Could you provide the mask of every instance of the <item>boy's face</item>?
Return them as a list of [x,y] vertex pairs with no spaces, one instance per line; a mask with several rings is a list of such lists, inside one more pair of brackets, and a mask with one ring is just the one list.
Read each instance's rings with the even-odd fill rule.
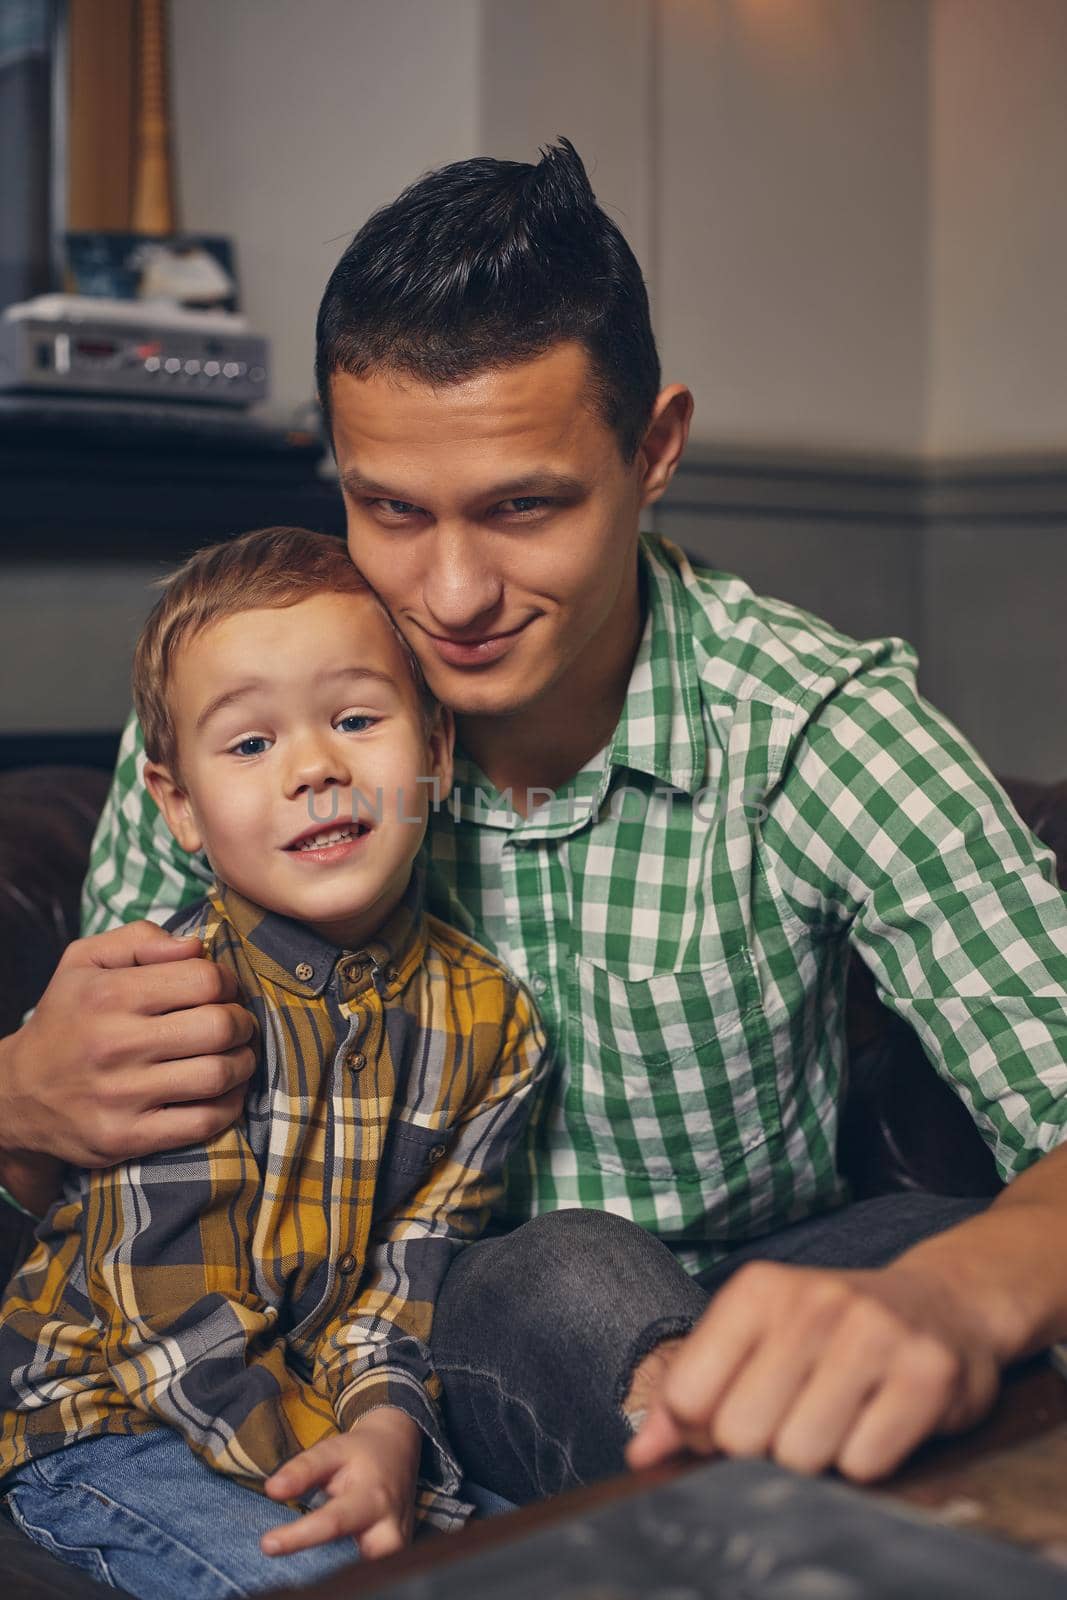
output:
[[375,931],[402,895],[425,831],[432,789],[426,779],[437,779],[444,795],[451,785],[451,720],[442,712],[429,733],[410,667],[389,623],[371,596],[321,593],[285,608],[252,610],[220,619],[186,642],[176,655],[168,695],[177,738],[180,774],[149,764],[145,779],[181,846],[190,851],[203,848],[217,876],[254,903],[307,924],[340,946],[358,946]]

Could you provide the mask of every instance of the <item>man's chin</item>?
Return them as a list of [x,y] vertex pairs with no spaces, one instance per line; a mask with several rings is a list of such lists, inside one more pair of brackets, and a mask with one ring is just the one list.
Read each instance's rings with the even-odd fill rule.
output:
[[457,718],[506,719],[529,709],[539,697],[541,686],[521,685],[513,682],[496,684],[488,681],[478,683],[453,680],[430,686],[435,695]]

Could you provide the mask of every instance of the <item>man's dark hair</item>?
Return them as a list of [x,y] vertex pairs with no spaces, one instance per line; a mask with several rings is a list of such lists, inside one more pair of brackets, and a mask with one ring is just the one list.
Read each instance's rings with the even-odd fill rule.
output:
[[329,380],[337,370],[360,376],[376,370],[393,370],[433,384],[457,382],[485,370],[531,359],[559,341],[576,340],[590,353],[596,407],[618,437],[624,460],[632,460],[647,427],[661,378],[642,271],[618,227],[597,204],[581,159],[570,142],[561,138],[536,164],[481,158],[454,163],[426,175],[369,218],[345,251],[327,283],[317,321],[316,380],[327,427],[330,421]]

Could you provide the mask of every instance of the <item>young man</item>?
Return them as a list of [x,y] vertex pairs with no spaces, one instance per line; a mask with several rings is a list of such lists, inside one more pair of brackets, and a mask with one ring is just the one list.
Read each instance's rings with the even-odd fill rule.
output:
[[543,1067],[543,1040],[529,999],[494,957],[424,912],[414,868],[429,814],[428,788],[450,783],[452,719],[431,700],[405,644],[335,538],[277,527],[199,551],[169,581],[134,654],[134,696],[146,744],[145,782],[179,849],[202,855],[215,874],[206,898],[181,915],[178,932],[197,935],[257,1020],[258,1068],[238,1123],[202,1144],[71,1177],[5,1298],[0,1326],[0,1492],[29,1536],[75,1565],[138,1596],[209,1600],[323,1576],[363,1555],[382,1555],[408,1542],[416,1518],[451,1529],[470,1512],[438,1413],[439,1384],[428,1345],[438,1288],[457,1249],[482,1231]]
[[[511,1232],[463,1252],[441,1293],[434,1344],[454,1437],[472,1475],[519,1500],[619,1467],[635,1421],[648,1414],[629,1459],[651,1461],[686,1443],[868,1478],[888,1472],[928,1433],[971,1423],[990,1405],[1003,1365],[1067,1332],[1067,1157],[1058,1149],[1067,1116],[1067,909],[1042,852],[966,743],[916,695],[913,654],[896,640],[859,644],[724,575],[697,572],[669,545],[637,535],[642,511],[664,492],[686,442],[692,399],[680,384],[662,388],[640,270],[617,229],[596,205],[577,155],[563,144],[534,166],[481,159],[429,175],[363,228],[333,274],[319,315],[318,374],[348,509],[350,549],[458,722],[457,795],[432,821],[429,838],[434,902],[475,929],[535,990],[556,1052],[554,1087],[508,1190]],[[94,1162],[182,1138],[190,1120],[232,1117],[246,1063],[229,993],[200,993],[200,965],[142,925],[92,937],[70,952],[32,1023],[7,1045],[0,1118],[23,1194],[40,1172],[40,1154]],[[961,1202],[907,1196],[850,1208],[835,1169],[847,954],[853,944],[969,1107],[1011,1185],[982,1216]],[[87,929],[169,912],[198,890],[135,792],[136,732],[128,730],[87,886]],[[92,1017],[75,1056],[63,1026],[79,1002]],[[180,1088],[163,1102],[150,1063]],[[471,1345],[470,1306],[485,1336]]]

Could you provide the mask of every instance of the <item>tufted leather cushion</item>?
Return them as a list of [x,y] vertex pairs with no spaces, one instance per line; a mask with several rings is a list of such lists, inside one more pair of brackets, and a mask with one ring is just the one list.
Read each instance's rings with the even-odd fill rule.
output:
[[[78,932],[80,890],[96,820],[109,786],[109,775],[93,769],[44,766],[0,773],[0,1038],[14,1031],[44,990],[65,946]],[[0,1280],[5,1281],[28,1241],[29,1229],[6,1207],[0,1207]]]
[[80,889],[95,824],[109,786],[109,776],[94,769],[45,766],[0,773],[0,1038],[13,1031],[42,993],[65,945],[78,934]]

